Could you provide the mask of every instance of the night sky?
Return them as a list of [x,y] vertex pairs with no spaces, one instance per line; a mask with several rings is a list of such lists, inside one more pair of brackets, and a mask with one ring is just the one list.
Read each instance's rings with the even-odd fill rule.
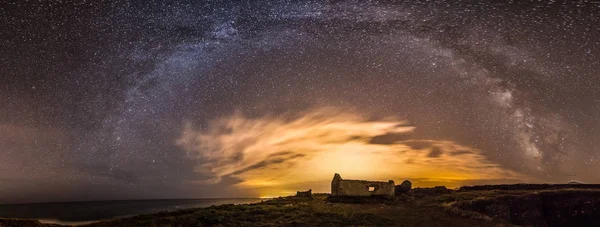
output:
[[594,1],[381,1],[185,1],[166,3],[155,1],[20,1],[0,2],[0,203],[86,200],[279,196],[310,188],[326,193],[335,171],[345,178],[412,180],[415,186],[532,182],[565,183],[571,181],[600,184],[600,24],[600,2]]

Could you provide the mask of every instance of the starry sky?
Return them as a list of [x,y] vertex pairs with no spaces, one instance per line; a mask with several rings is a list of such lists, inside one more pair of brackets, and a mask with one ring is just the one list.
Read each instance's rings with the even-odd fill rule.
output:
[[451,187],[474,184],[532,182],[564,183],[570,181],[600,183],[597,167],[600,161],[600,1],[326,1],[133,1],[8,1],[0,4],[0,203],[89,200],[279,196],[310,188],[325,193],[335,172],[347,178],[397,181],[410,179],[415,186],[445,185]]

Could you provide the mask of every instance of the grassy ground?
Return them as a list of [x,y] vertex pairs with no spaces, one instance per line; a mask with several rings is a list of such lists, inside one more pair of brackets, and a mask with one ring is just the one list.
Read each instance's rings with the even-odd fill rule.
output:
[[328,203],[325,195],[317,195],[313,200],[288,198],[276,199],[261,203],[245,205],[222,205],[199,209],[185,210],[176,212],[147,215],[107,222],[95,223],[90,226],[233,226],[479,226],[488,225],[489,221],[452,216],[440,206],[419,204],[414,201],[389,201],[385,203],[366,203],[360,204]]
[[[556,190],[534,191],[507,191],[493,190],[488,191],[453,192],[449,194],[428,196],[420,195],[405,195],[389,198],[344,198],[333,201],[327,199],[327,195],[318,194],[312,199],[288,197],[269,200],[260,203],[243,205],[224,205],[139,216],[96,223],[89,225],[94,227],[115,226],[137,226],[164,227],[187,226],[484,226],[488,227],[499,226],[513,226],[514,221],[534,221],[534,226],[550,226],[545,216],[527,216],[530,209],[534,211],[544,198],[559,207],[565,207],[565,212],[572,212],[574,207],[579,210],[579,204],[587,205],[585,212],[596,212],[594,204],[600,196],[600,190]],[[0,221],[0,226],[45,226],[36,222]],[[510,216],[516,210],[523,210],[518,219]],[[566,200],[576,204],[563,204]],[[575,216],[575,221],[584,220]]]
[[[153,214],[96,223],[89,225],[94,227],[115,226],[163,226],[167,227],[184,226],[480,226],[489,225],[490,221],[470,219],[466,217],[454,216],[445,211],[443,207],[432,204],[422,204],[418,201],[411,198],[407,198],[382,201],[369,201],[362,203],[356,200],[354,204],[340,203],[331,203],[326,200],[327,195],[315,195],[313,200],[307,199],[283,198],[270,200],[260,203],[244,205],[222,205],[205,208],[191,209]],[[42,226],[30,223],[22,226]]]

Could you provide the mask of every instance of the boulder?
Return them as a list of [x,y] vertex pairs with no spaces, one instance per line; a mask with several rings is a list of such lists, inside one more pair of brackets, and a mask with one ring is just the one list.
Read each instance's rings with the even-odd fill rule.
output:
[[395,194],[403,194],[407,193],[411,190],[412,184],[409,180],[405,180],[399,185],[395,186]]

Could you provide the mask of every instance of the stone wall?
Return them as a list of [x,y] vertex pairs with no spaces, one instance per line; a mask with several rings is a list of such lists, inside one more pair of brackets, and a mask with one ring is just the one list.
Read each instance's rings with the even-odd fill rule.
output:
[[342,179],[340,175],[336,173],[332,181],[332,188],[331,192],[332,196],[362,196],[385,195],[394,196],[394,191],[395,187],[394,181],[391,180],[387,182],[372,181],[358,180],[346,180]]

